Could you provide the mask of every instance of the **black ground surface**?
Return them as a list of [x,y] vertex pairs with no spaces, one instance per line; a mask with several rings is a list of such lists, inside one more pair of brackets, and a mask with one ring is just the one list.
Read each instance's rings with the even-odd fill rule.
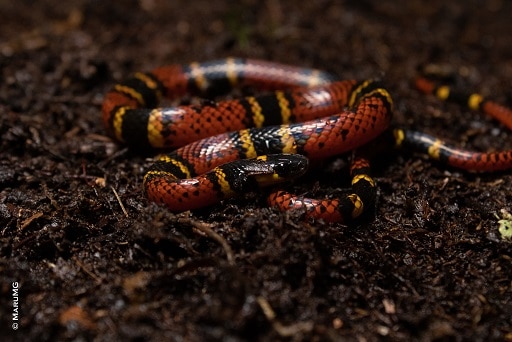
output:
[[[395,124],[432,133],[464,147],[482,151],[512,147],[508,131],[491,119],[418,93],[410,85],[419,64],[444,63],[458,70],[458,86],[492,96],[501,103],[512,105],[512,1],[286,1],[273,0],[213,1],[48,1],[0,1],[0,73],[0,330],[12,340],[221,340],[232,341],[257,340],[425,340],[512,340],[512,244],[499,235],[497,217],[502,209],[511,210],[511,173],[478,174],[456,171],[409,152],[388,152],[373,163],[380,191],[375,218],[367,224],[350,227],[304,221],[299,213],[282,214],[267,208],[259,193],[228,201],[194,214],[175,215],[144,200],[140,183],[150,160],[106,138],[99,114],[102,98],[108,89],[134,72],[168,64],[235,56],[257,58],[328,70],[345,78],[382,78],[395,99]],[[305,178],[295,189],[319,196],[349,185],[336,159]],[[13,321],[13,282],[18,282],[19,321]]]

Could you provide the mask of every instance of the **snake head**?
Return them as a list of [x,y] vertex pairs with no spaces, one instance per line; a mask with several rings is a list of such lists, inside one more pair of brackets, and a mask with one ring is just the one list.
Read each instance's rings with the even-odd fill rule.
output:
[[304,156],[296,154],[274,154],[257,157],[254,161],[258,163],[257,165],[261,166],[260,172],[254,172],[252,175],[260,187],[269,186],[295,179],[303,175],[307,171],[309,163],[308,159]]
[[238,160],[230,163],[223,166],[224,172],[228,174],[227,178],[232,179],[231,184],[232,188],[237,192],[243,192],[257,189],[257,188],[270,186],[294,179],[299,177],[307,171],[309,162],[305,156],[294,154],[271,154],[249,159]]

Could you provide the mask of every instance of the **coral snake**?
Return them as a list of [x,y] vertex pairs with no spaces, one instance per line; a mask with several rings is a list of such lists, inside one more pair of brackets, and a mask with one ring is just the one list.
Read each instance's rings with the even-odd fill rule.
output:
[[[136,73],[133,78],[115,86],[105,97],[102,109],[104,123],[109,133],[118,140],[139,149],[152,148],[175,150],[160,157],[144,176],[144,191],[149,200],[165,205],[174,213],[208,206],[239,193],[282,182],[301,176],[308,167],[308,160],[319,160],[363,147],[386,131],[392,133],[395,144],[420,151],[451,166],[467,170],[492,171],[512,168],[512,151],[481,153],[458,149],[424,133],[400,129],[388,130],[393,110],[393,103],[388,91],[375,80],[353,81],[341,81],[331,74],[318,70],[297,67],[259,60],[227,58],[208,62],[165,66],[146,73]],[[370,166],[364,155],[355,154],[351,162],[352,192],[340,198],[313,200],[281,190],[272,190],[267,202],[283,211],[294,208],[303,209],[307,216],[334,222],[348,222],[358,218],[374,206],[376,194],[375,182],[369,174]],[[472,109],[480,109],[512,129],[512,111],[476,94],[464,94],[452,91],[448,86],[438,86],[428,78],[420,77],[416,80],[416,87],[422,92],[435,95],[441,100],[453,100]],[[161,98],[175,99],[188,95],[195,95],[211,97],[227,93],[234,88],[249,87],[267,91],[264,95],[244,97],[216,102],[204,99],[203,103],[162,108],[157,108]]]

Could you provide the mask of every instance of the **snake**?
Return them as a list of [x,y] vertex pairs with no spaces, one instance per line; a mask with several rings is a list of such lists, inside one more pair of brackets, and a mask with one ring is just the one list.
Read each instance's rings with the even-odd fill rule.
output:
[[[306,217],[332,222],[350,223],[363,217],[375,207],[376,183],[370,174],[370,161],[363,151],[369,143],[386,134],[390,135],[395,145],[421,152],[452,167],[475,171],[497,171],[512,168],[512,150],[483,153],[463,150],[425,133],[399,128],[390,128],[393,111],[393,99],[379,80],[342,80],[329,72],[256,59],[226,58],[212,61],[163,66],[148,72],[139,72],[111,89],[104,98],[102,110],[104,124],[108,133],[117,140],[139,150],[163,150],[171,152],[160,155],[144,176],[144,192],[149,200],[165,206],[175,213],[207,207],[231,197],[266,187],[274,187],[267,199],[269,205],[283,211],[292,209],[303,210]],[[351,192],[336,198],[315,199],[293,194],[275,186],[298,178],[319,161],[355,150],[350,164]],[[480,110],[512,129],[512,111],[476,93],[463,94],[420,75],[415,83],[419,90],[445,101],[454,101],[474,110]],[[159,108],[163,97],[172,102],[197,96],[205,100]],[[218,97],[237,90],[245,94],[248,88],[256,94],[215,101]]]

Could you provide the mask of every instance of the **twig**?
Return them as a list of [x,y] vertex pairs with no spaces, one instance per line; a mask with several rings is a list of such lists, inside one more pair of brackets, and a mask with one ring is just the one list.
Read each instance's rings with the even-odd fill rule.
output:
[[190,223],[193,227],[206,234],[206,235],[219,243],[225,251],[227,260],[230,265],[234,265],[234,254],[230,246],[226,240],[220,235],[210,228],[208,224],[201,222],[189,219],[181,219],[179,223]]
[[117,199],[120,206],[125,216],[128,217],[128,213],[125,208],[117,192],[112,185],[111,188],[114,194]]
[[264,314],[267,319],[272,325],[275,331],[282,337],[290,337],[302,333],[307,333],[312,331],[314,327],[314,323],[311,321],[307,321],[299,322],[292,324],[288,325],[284,325],[276,319],[276,316],[274,311],[267,300],[263,296],[258,296],[257,301]]

